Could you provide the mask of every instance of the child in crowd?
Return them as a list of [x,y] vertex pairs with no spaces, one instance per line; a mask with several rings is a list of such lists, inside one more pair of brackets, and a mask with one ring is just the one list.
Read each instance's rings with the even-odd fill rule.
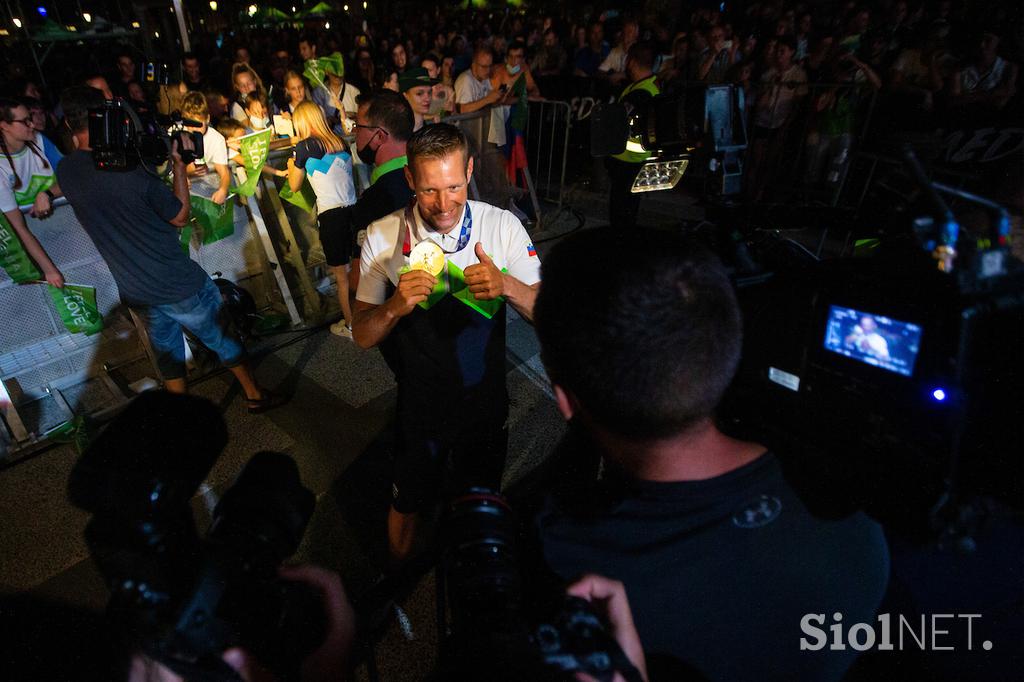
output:
[[189,92],[182,101],[182,117],[201,122],[201,126],[195,130],[203,135],[204,156],[188,166],[189,176],[195,178],[210,177],[204,182],[217,187],[209,198],[217,204],[222,204],[226,201],[230,184],[230,175],[228,164],[227,148],[224,136],[210,125],[210,114],[205,95],[197,92]]
[[[255,131],[249,130],[239,122],[229,118],[223,120],[217,124],[216,129],[225,138],[226,144],[229,150],[229,156],[231,161],[239,165],[244,165],[244,160],[239,152],[240,146],[240,138]],[[264,164],[262,171],[263,175],[270,175],[280,177],[287,177],[288,174],[286,170],[278,170],[268,164]]]
[[265,129],[270,125],[267,107],[257,93],[253,92],[248,95],[244,98],[244,111],[247,119],[240,122],[248,132],[254,132]]

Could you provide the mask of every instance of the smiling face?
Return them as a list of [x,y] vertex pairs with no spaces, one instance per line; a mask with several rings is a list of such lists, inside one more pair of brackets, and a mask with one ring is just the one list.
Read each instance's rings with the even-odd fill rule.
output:
[[30,119],[30,111],[24,106],[20,105],[10,109],[11,115],[10,114],[11,122],[0,121],[0,130],[8,141],[17,141],[22,143],[33,141],[35,136],[35,129]]
[[401,44],[397,44],[391,51],[392,60],[395,67],[400,70],[406,69],[407,61],[407,56],[405,48]]
[[403,93],[415,113],[422,115],[426,115],[429,111],[431,100],[431,86],[416,86]]
[[240,95],[246,95],[256,91],[257,87],[255,81],[250,73],[246,71],[241,71],[236,74],[234,81],[235,88]]
[[468,185],[473,169],[472,157],[467,162],[460,150],[440,158],[427,158],[417,159],[412,166],[407,166],[405,172],[410,188],[414,191],[421,216],[432,229],[443,234],[455,228],[468,197]]

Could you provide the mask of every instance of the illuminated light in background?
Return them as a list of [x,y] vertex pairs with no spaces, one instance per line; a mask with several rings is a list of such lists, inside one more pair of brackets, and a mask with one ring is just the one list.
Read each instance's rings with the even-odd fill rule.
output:
[[92,21],[92,17],[90,13],[86,12],[82,15],[85,22],[89,23]]
[[158,31],[154,31],[154,37],[159,39],[160,35]]
[[291,10],[294,14],[297,10],[298,9],[294,6],[293,7],[292,5]]
[[325,29],[330,29],[330,22],[328,21],[326,22],[325,23]]
[[343,6],[343,11],[347,12],[349,11],[349,7],[347,4]]
[[941,388],[937,388],[932,392],[932,396],[936,401],[941,402],[945,401],[947,395],[945,391]]
[[47,16],[47,11],[44,6],[39,6],[38,8],[37,6],[37,11],[40,15],[44,17]]
[[77,27],[73,25],[67,25],[66,27],[69,32],[77,32]]
[[140,23],[137,21],[133,21],[131,24],[132,28],[138,29],[139,27],[140,29]]
[[14,25],[18,28],[22,28],[22,21],[18,18],[14,18],[13,21]]
[[213,11],[217,11],[218,5],[217,1],[215,0],[210,0],[209,5],[210,9]]
[[364,0],[363,4],[362,5],[364,10],[367,9],[368,3]]
[[247,11],[249,16],[253,16],[257,13],[258,9],[256,5],[254,4],[253,4],[249,6]]

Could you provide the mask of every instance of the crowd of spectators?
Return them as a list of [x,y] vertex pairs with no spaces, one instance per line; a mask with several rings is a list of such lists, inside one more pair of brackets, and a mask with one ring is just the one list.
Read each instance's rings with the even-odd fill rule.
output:
[[[272,125],[276,114],[287,120],[304,99],[317,103],[337,133],[350,133],[358,93],[383,88],[409,93],[418,122],[495,105],[515,105],[517,97],[566,99],[583,94],[606,100],[616,97],[628,83],[626,51],[637,42],[649,42],[657,54],[654,69],[661,92],[671,93],[695,83],[734,83],[744,91],[748,133],[747,192],[755,200],[784,164],[786,179],[825,186],[839,182],[870,111],[873,137],[898,131],[981,126],[1010,119],[1018,109],[1019,11],[1012,3],[984,4],[963,0],[802,3],[788,0],[756,2],[720,10],[701,7],[671,15],[604,13],[490,12],[478,9],[443,9],[348,22],[315,20],[303,26],[278,26],[193,35],[193,52],[164,56],[180,86],[159,91],[139,85],[138,67],[149,55],[123,48],[99,58],[103,50],[82,57],[89,70],[72,77],[136,103],[139,108],[176,109],[187,91],[205,95],[212,127],[228,115],[250,131]],[[4,93],[39,109],[43,131],[56,134],[55,95],[70,74],[46,73],[54,93],[42,93],[27,62],[14,60]],[[336,53],[343,55],[345,76],[329,75],[326,83],[310,82],[304,74],[304,62]],[[499,92],[503,85],[514,84],[521,69],[527,93]]]

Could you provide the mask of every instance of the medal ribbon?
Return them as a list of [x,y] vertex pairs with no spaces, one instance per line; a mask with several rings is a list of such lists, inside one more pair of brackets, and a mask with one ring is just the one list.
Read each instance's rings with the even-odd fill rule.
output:
[[[445,251],[442,246],[442,251],[447,254],[453,254],[463,249],[468,243],[470,237],[472,225],[472,216],[469,203],[464,204],[465,210],[459,238],[456,246],[453,251]],[[403,256],[410,257],[412,248],[411,235],[415,221],[415,217],[413,213],[413,209],[415,205],[415,198],[407,206],[405,212],[405,232],[403,240]]]

